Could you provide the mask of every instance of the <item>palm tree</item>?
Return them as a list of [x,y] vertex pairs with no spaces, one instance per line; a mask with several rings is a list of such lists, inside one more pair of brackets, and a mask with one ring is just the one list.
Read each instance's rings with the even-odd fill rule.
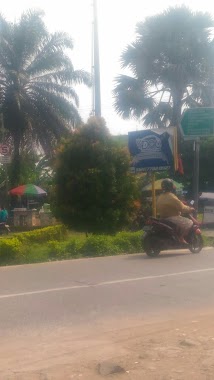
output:
[[75,70],[68,54],[73,47],[73,41],[64,33],[58,32],[53,34],[49,34],[43,21],[41,12],[29,11],[22,15],[18,22],[10,23],[0,15],[0,104],[4,127],[12,141],[14,157],[13,164],[13,185],[17,185],[19,181],[20,169],[20,154],[21,146],[26,144],[37,144],[46,153],[50,154],[59,138],[73,129],[82,121],[78,111],[78,96],[73,86],[80,83],[90,85],[90,75],[82,70]]
[[[213,43],[211,39],[211,29],[214,24],[210,15],[206,13],[194,13],[185,7],[169,8],[169,9],[161,14],[149,18],[137,25],[137,37],[134,43],[128,46],[122,55],[122,67],[128,71],[127,75],[121,75],[116,78],[116,86],[114,90],[116,111],[124,118],[133,117],[142,120],[145,126],[160,127],[171,125],[178,126],[180,121],[182,109],[187,106],[196,106],[203,103],[201,98],[205,96],[205,90],[207,82],[207,72],[214,69],[213,52]],[[206,92],[210,102],[210,92]]]

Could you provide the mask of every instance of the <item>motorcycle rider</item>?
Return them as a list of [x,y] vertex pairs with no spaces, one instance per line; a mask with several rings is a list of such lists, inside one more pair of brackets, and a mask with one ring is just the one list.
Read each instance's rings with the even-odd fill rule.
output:
[[4,206],[1,206],[0,213],[0,223],[6,223],[8,218],[8,213]]
[[165,219],[175,224],[177,228],[176,232],[177,232],[180,242],[186,244],[185,238],[193,224],[192,220],[181,216],[181,214],[187,214],[193,212],[194,208],[184,205],[178,198],[175,194],[175,188],[172,179],[164,179],[161,184],[162,189],[163,193],[159,197],[157,203],[157,212],[161,219]]

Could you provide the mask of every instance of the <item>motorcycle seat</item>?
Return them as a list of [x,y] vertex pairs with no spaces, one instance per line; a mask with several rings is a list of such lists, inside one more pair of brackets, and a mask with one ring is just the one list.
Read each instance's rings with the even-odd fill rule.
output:
[[159,221],[164,224],[174,229],[176,226],[176,224],[171,221],[169,221],[165,219],[160,219]]

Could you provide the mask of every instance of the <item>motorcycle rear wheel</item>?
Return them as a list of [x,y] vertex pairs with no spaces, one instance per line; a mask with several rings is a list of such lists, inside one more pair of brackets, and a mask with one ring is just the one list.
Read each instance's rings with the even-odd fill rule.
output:
[[154,240],[156,239],[153,237],[148,236],[144,238],[143,242],[144,250],[147,256],[152,257],[158,257],[160,253],[160,249],[156,247],[158,247],[158,242]]

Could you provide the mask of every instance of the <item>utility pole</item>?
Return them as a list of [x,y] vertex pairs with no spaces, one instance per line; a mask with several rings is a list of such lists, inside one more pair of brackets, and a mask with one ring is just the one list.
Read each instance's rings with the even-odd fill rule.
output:
[[92,47],[93,45],[92,53],[92,63],[93,85],[93,114],[98,117],[102,116],[101,115],[101,101],[100,80],[100,67],[99,52],[99,48],[98,27],[97,6],[97,0],[93,0],[93,15],[94,19],[93,24],[93,38]]
[[196,216],[197,217],[198,210],[199,192],[199,163],[200,145],[200,138],[196,138],[193,144],[194,158],[194,162],[193,179],[193,183],[194,201],[194,205]]

